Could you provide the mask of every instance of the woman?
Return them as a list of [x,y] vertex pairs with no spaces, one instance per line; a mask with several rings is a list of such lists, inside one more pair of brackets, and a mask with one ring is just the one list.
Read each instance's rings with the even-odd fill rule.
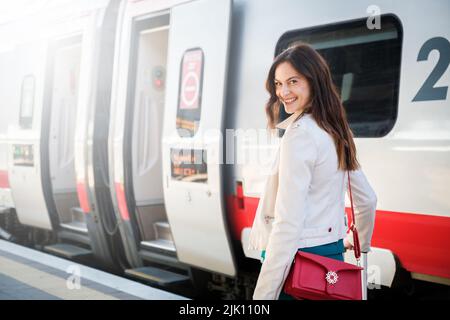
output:
[[[278,299],[297,250],[318,254],[343,261],[344,246],[352,250],[352,236],[347,233],[345,210],[345,194],[347,187],[347,172],[350,172],[357,227],[360,239],[361,252],[369,252],[373,230],[376,205],[376,196],[361,170],[356,157],[356,149],[343,106],[332,80],[330,71],[325,61],[316,51],[306,44],[299,44],[284,51],[276,57],[269,71],[266,86],[270,96],[266,109],[270,128],[286,129],[274,165],[276,169],[268,178],[265,189],[260,201],[250,236],[250,248],[260,250],[264,259],[253,297],[255,299]],[[281,105],[291,116],[276,126]]]

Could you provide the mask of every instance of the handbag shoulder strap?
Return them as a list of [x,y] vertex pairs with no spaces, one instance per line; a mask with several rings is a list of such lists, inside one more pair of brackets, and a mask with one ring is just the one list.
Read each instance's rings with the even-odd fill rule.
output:
[[356,260],[359,260],[361,253],[359,238],[355,223],[355,216],[353,203],[351,185],[350,175],[349,171],[347,171],[348,179],[348,183],[349,195],[351,206],[351,217],[352,219],[350,229],[352,231],[353,235],[354,245],[353,243],[354,251],[354,252]]

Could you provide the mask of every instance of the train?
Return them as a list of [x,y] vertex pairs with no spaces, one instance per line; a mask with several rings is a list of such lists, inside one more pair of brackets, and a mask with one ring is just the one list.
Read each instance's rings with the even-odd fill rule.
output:
[[[267,98],[265,79],[274,56],[297,42],[306,42],[319,51],[328,62],[354,134],[360,164],[377,195],[378,201],[372,247],[368,255],[368,285],[391,287],[404,278],[450,285],[450,191],[450,107],[448,97],[450,50],[450,4],[447,0],[405,2],[386,0],[372,1],[236,0],[93,0],[53,3],[53,7],[0,23],[0,238],[31,246],[74,261],[81,261],[163,288],[191,286],[196,294],[215,292],[222,299],[250,298],[260,269],[260,252],[248,250],[248,237],[270,163],[283,132],[268,130],[264,108]],[[281,111],[280,122],[288,116]]]

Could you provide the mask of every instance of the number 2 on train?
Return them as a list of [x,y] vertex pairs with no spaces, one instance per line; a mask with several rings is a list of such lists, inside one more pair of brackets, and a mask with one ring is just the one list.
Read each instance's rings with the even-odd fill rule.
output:
[[414,102],[419,101],[442,100],[446,100],[447,96],[448,86],[442,87],[434,87],[434,86],[448,68],[450,61],[450,42],[446,38],[440,37],[435,37],[426,41],[421,48],[418,55],[417,61],[423,61],[427,60],[431,51],[435,50],[439,50],[439,59],[437,64],[416,95],[412,101]]

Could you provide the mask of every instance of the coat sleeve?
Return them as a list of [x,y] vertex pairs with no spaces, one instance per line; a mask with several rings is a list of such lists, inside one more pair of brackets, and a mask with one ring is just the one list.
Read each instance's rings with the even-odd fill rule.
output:
[[[370,185],[362,170],[357,170],[353,171],[350,171],[350,177],[353,201],[355,213],[355,225],[357,229],[360,241],[361,251],[366,253],[370,251],[371,241],[373,234],[376,210],[377,200],[376,194]],[[351,231],[347,236],[347,240],[353,245],[353,236]],[[349,195],[347,187],[347,194]]]
[[305,217],[305,206],[315,161],[317,157],[317,148],[313,139],[307,131],[298,127],[294,127],[283,137],[280,150],[279,183],[275,204],[275,215],[267,246],[265,259],[262,265],[253,297],[255,299],[261,299],[270,300],[278,298],[290,268],[291,263],[297,251],[297,248],[303,228]]

